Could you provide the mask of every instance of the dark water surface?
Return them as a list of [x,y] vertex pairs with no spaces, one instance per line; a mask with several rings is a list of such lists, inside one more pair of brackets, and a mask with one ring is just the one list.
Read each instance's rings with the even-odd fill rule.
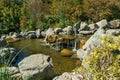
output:
[[59,52],[55,50],[51,47],[49,46],[45,46],[41,45],[45,43],[40,42],[40,39],[25,39],[17,42],[11,43],[10,42],[10,46],[18,49],[23,49],[21,48],[26,47],[24,50],[28,53],[30,54],[28,55],[35,54],[40,54],[38,53],[48,55],[52,58],[52,60],[54,67],[54,73],[56,74],[60,74],[64,72],[71,72],[76,66],[75,67],[76,60],[72,59],[69,57],[64,57],[60,56]]

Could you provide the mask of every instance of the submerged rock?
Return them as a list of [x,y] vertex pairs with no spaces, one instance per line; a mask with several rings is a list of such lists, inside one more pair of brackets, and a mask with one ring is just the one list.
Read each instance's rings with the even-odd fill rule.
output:
[[60,52],[60,55],[64,57],[69,57],[73,55],[74,54],[75,54],[72,50],[64,49]]
[[34,54],[36,55],[32,55],[25,58],[21,61],[18,65],[20,72],[22,75],[23,80],[27,80],[25,79],[30,80],[36,80],[40,79],[40,80],[52,75],[53,75],[53,68],[52,59],[48,56],[41,54]]

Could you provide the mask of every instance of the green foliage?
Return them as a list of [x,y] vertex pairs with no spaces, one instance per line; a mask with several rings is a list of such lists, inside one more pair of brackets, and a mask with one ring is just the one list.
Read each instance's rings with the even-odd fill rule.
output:
[[105,1],[99,0],[61,0],[0,0],[0,33],[7,33],[11,31],[15,31],[19,29],[23,31],[27,29],[28,30],[34,30],[37,28],[45,29],[49,27],[65,27],[68,25],[72,25],[76,22],[81,21],[87,21],[88,23],[92,22],[96,22],[102,19],[112,20],[115,19],[119,19],[120,17],[119,13],[120,11],[120,1],[118,0],[103,0]]
[[93,80],[118,80],[120,79],[120,62],[119,64],[120,58],[120,35],[119,37],[115,37],[115,38],[110,36],[106,36],[102,38],[102,47],[96,47],[94,50],[94,51],[91,56],[85,59],[84,63],[88,65],[89,68],[85,68],[81,67],[77,69],[79,71],[83,71],[92,75]]

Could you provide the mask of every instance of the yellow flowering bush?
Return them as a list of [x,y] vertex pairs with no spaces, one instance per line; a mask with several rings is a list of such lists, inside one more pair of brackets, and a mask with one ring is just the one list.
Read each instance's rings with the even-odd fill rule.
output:
[[[116,37],[110,36],[104,36],[104,38],[103,36],[101,40],[102,44],[102,47],[98,47],[94,48],[94,50],[91,56],[85,59],[85,63],[90,67],[88,68],[83,68],[83,66],[82,66],[76,70],[79,71],[85,71],[87,75],[88,73],[92,76],[92,80],[120,80],[120,36]],[[85,80],[88,80],[86,76],[84,76],[85,78]]]

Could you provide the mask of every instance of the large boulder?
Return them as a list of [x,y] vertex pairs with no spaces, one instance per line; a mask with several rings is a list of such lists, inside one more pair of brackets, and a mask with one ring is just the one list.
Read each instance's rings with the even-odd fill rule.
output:
[[119,28],[120,30],[120,20],[112,20],[114,21],[110,21],[109,24],[110,28],[115,29]]
[[21,61],[18,65],[20,72],[22,75],[23,80],[39,80],[37,79],[41,80],[47,77],[52,75],[53,73],[53,67],[52,60],[49,56],[41,54],[34,54],[36,55],[32,55],[25,58]]
[[0,48],[0,63],[4,63],[5,60],[6,62],[10,61],[14,58],[15,59],[11,62],[15,62],[16,60],[15,56],[16,57],[17,56],[17,52],[19,52],[14,48]]
[[62,75],[58,76],[57,75],[54,79],[53,77],[53,80],[83,80],[83,76],[79,73],[76,72],[75,74],[75,72],[73,73],[64,72]]
[[106,31],[106,34],[109,35],[117,36],[120,35],[120,29],[110,29]]
[[69,57],[73,55],[75,53],[71,50],[65,49],[63,49],[60,53],[61,56],[65,57]]
[[101,47],[102,46],[101,41],[101,37],[105,35],[105,30],[102,28],[100,28],[94,33],[95,34],[90,37],[82,48],[82,50],[79,49],[77,52],[77,54],[80,59],[84,59],[84,58],[88,57],[93,50],[94,47]]

